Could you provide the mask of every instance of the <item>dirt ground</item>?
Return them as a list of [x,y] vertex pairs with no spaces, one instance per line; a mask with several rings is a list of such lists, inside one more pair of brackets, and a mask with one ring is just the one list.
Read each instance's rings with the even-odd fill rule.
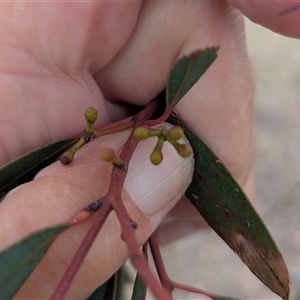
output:
[[[252,23],[246,20],[246,27],[249,51],[255,63],[257,87],[256,97],[257,139],[257,151],[255,165],[257,195],[255,205],[268,227],[283,254],[290,272],[293,299],[300,291],[300,165],[299,161],[300,141],[300,41],[280,36]],[[215,233],[209,230],[202,230],[163,247],[164,258],[169,272],[174,280],[199,287],[212,292],[244,299],[280,299],[270,291],[243,265],[239,259]],[[202,299],[199,295],[177,292],[176,299]]]

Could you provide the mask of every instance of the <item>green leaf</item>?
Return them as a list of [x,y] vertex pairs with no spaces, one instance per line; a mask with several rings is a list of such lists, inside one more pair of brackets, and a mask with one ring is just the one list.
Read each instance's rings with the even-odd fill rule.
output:
[[30,181],[36,173],[51,163],[64,151],[73,144],[77,142],[78,138],[70,138],[66,139],[63,139],[31,152],[24,155],[10,163],[4,166],[0,170],[0,198],[6,193],[17,186],[23,183]]
[[210,296],[212,300],[239,300],[241,299],[225,296],[211,294],[211,296]]
[[174,66],[170,74],[167,87],[167,95],[166,99],[168,107],[174,108],[175,106],[199,79],[209,67],[217,57],[218,48],[214,47],[203,50],[199,50],[194,52],[189,55],[184,57],[177,62]]
[[123,299],[125,297],[121,294],[123,294],[124,284],[124,278],[126,275],[124,271],[122,266],[118,271],[113,274],[109,279],[95,290],[86,300],[98,300],[102,299],[109,300]]
[[189,55],[182,58],[176,62],[170,73],[167,85],[166,92],[166,105],[165,109],[163,113],[158,119],[152,120],[148,120],[147,124],[151,126],[158,125],[163,122],[168,118],[172,111],[175,106],[192,87],[200,78],[214,61],[217,57],[218,47],[213,47],[202,50],[198,50],[193,52]]
[[116,272],[111,278],[100,286],[91,294],[87,300],[97,300],[101,299],[112,300],[116,300],[118,279],[118,272]]
[[186,192],[186,196],[197,209],[207,222],[226,243],[238,254],[241,259],[258,278],[274,292],[284,299],[289,299],[289,275],[284,261],[281,254],[271,236],[257,213],[238,184],[233,178],[227,169],[209,148],[177,117],[173,117],[168,120],[174,124],[182,126],[187,137],[194,151],[195,167],[192,182]]
[[59,234],[70,226],[68,223],[45,229],[44,229],[25,238],[13,246],[0,253],[0,299],[11,299],[24,283],[47,251],[55,239]]
[[104,283],[95,290],[86,300],[91,300],[106,299],[104,298],[107,287],[108,281]]
[[146,297],[146,292],[147,288],[145,284],[142,280],[140,275],[137,272],[136,277],[134,284],[133,291],[132,295],[131,300],[144,300]]

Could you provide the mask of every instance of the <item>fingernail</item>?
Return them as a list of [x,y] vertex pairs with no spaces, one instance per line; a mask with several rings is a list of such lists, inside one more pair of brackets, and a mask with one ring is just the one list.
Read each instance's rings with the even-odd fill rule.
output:
[[149,158],[152,151],[155,146],[157,139],[156,137],[140,142],[135,151],[129,166],[128,174],[125,181],[124,187],[125,191],[128,195],[146,215],[152,215],[167,204],[171,207],[177,202],[184,193],[188,186],[191,180],[193,171],[194,161],[192,157],[184,158],[181,157],[170,143],[165,142],[163,146],[163,158],[162,163],[156,166],[151,163]]

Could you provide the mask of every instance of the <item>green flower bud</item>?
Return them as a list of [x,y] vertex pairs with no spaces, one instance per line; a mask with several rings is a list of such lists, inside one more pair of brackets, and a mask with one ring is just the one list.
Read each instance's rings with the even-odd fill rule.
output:
[[101,151],[101,156],[103,160],[108,162],[112,162],[116,156],[115,152],[113,149],[109,148],[106,148]]
[[117,167],[120,168],[124,168],[124,163],[122,159],[117,155],[113,149],[109,148],[102,149],[101,156],[104,161],[111,162]]
[[140,126],[136,128],[134,132],[135,137],[139,140],[143,140],[147,139],[150,135],[150,132],[148,128],[147,130],[147,128],[143,126]]
[[98,114],[97,110],[91,107],[89,107],[85,112],[85,117],[87,121],[87,122],[92,124],[97,120],[98,116]]
[[162,152],[158,150],[155,150],[151,153],[150,158],[151,162],[155,165],[159,165],[162,161],[163,157]]
[[185,157],[189,157],[193,152],[192,147],[188,144],[178,144],[178,147],[177,145],[176,149],[180,156]]
[[183,127],[178,126],[174,126],[176,127],[171,128],[168,132],[169,137],[174,140],[178,140],[184,136],[184,132],[182,128]]

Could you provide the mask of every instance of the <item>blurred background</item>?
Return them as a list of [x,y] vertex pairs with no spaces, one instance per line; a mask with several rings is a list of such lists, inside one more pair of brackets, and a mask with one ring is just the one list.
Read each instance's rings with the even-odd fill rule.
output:
[[[256,91],[257,147],[255,166],[257,195],[255,206],[265,222],[285,258],[291,277],[292,299],[296,299],[296,295],[300,295],[300,66],[300,40],[291,39],[279,35],[246,20],[246,30],[249,52],[254,60],[257,84]],[[162,247],[163,256],[169,273],[173,280],[202,288],[213,293],[247,299],[280,299],[276,295],[269,291],[243,264],[240,260],[218,236],[210,230],[202,230],[170,244]],[[175,295],[175,299],[202,299],[200,295],[178,291]]]

